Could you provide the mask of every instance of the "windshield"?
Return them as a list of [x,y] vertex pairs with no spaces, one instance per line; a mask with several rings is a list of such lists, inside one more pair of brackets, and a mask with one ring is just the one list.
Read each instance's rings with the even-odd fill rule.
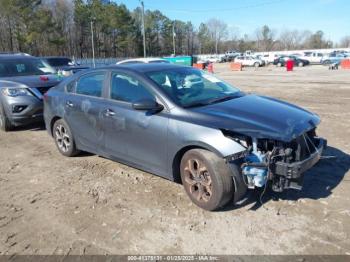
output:
[[146,73],[149,77],[171,97],[175,102],[183,107],[187,107],[202,106],[235,98],[241,96],[240,90],[220,80],[214,76],[205,72],[191,68],[180,68],[180,69],[151,72]]
[[46,59],[49,64],[54,67],[67,66],[73,65],[73,63],[71,59],[67,58],[48,58]]
[[22,76],[37,75],[50,74],[55,73],[55,70],[48,65],[44,64],[42,60],[33,58],[34,59],[16,59],[4,60],[0,60],[0,77],[11,77]]

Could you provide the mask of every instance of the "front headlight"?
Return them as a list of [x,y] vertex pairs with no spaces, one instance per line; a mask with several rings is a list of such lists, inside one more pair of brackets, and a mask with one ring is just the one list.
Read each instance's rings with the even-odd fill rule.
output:
[[26,88],[4,88],[3,90],[2,88],[2,93],[6,96],[14,97],[21,96],[32,96],[32,93]]

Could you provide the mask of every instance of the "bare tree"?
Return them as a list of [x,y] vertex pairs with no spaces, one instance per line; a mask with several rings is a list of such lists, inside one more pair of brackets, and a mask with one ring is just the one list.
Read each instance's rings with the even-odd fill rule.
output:
[[350,36],[346,36],[342,38],[340,42],[340,46],[346,48],[350,48]]
[[218,48],[220,41],[227,37],[227,25],[226,23],[215,18],[211,18],[213,19],[208,20],[206,24],[207,27],[209,31],[211,38],[215,43],[215,53],[218,54]]
[[257,45],[257,49],[260,51],[271,51],[273,47],[274,43],[275,32],[272,30],[266,25],[264,25],[264,26],[256,30]]

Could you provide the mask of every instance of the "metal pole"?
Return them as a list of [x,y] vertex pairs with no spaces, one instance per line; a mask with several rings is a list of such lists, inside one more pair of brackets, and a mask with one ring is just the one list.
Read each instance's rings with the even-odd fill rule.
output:
[[93,66],[95,69],[95,57],[94,44],[94,40],[93,25],[93,20],[91,20],[91,37],[92,49],[92,53],[93,59],[92,57],[93,61]]
[[144,57],[146,57],[146,45],[145,32],[145,28],[144,13],[144,2],[142,1],[140,1],[142,6],[142,24],[143,40],[143,45],[144,53]]
[[173,23],[173,54],[175,57],[176,53],[175,38],[175,20]]

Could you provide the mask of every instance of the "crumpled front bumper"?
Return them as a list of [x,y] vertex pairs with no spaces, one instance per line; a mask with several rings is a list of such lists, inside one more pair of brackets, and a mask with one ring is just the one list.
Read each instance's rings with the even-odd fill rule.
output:
[[327,144],[327,140],[320,138],[318,141],[317,150],[313,153],[307,158],[301,161],[290,163],[280,162],[276,162],[275,165],[275,174],[283,176],[290,179],[295,179],[300,177],[302,173],[303,173],[309,169],[317,163],[320,159],[323,151]]

